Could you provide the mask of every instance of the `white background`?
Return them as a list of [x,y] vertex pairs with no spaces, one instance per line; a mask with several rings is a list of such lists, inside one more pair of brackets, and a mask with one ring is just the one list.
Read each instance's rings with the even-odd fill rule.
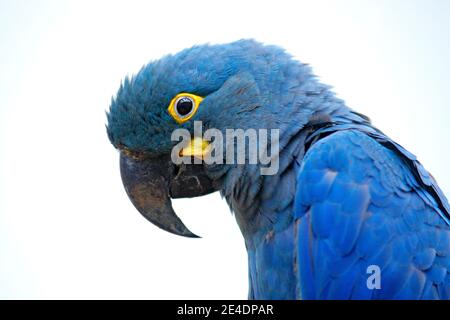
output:
[[118,155],[109,143],[105,131],[105,111],[124,76],[135,72],[148,61],[199,43],[222,43],[244,38],[254,38],[267,43],[281,45],[302,61],[312,65],[315,72],[355,109],[370,116],[378,127],[416,154],[437,179],[444,191],[450,192],[449,112],[450,104],[450,0],[272,1],[88,1],[48,1],[0,0],[0,298],[247,298],[247,263],[243,240],[232,216],[218,194],[191,200],[177,200],[174,206],[188,227],[204,239],[194,240],[173,236],[154,227],[138,214],[125,195],[119,176]]

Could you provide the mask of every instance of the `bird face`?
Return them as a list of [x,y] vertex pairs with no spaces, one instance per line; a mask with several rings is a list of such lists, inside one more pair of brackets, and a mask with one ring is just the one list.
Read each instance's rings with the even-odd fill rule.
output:
[[[196,237],[184,225],[172,209],[170,198],[192,197],[204,195],[219,189],[220,184],[209,176],[203,164],[175,165],[170,157],[172,149],[178,142],[171,139],[173,131],[177,129],[186,129],[191,135],[191,142],[195,141],[194,132],[194,121],[200,121],[203,131],[212,128],[224,131],[228,128],[268,127],[268,118],[260,106],[266,102],[259,89],[256,78],[264,73],[260,66],[266,67],[271,55],[280,54],[275,49],[270,50],[256,42],[245,40],[226,45],[193,47],[172,56],[167,56],[144,67],[132,78],[126,78],[112,102],[107,117],[108,121],[107,130],[110,141],[120,152],[121,175],[127,194],[139,212],[158,227],[178,235]],[[187,145],[183,155],[201,157],[205,148],[197,149]]]

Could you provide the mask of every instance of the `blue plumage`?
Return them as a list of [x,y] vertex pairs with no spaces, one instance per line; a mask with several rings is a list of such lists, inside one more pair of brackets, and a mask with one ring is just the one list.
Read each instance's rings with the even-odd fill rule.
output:
[[[304,259],[299,259],[299,273],[313,273],[304,280],[303,287],[314,287],[316,291],[302,291],[303,297],[312,299],[321,298],[343,299],[356,298],[409,299],[425,298],[431,289],[433,296],[445,299],[449,298],[450,277],[447,271],[450,257],[447,252],[436,259],[436,249],[439,245],[439,238],[450,240],[450,230],[444,219],[433,219],[429,222],[428,217],[438,216],[436,209],[436,203],[432,206],[427,205],[415,189],[420,187],[421,182],[416,180],[404,160],[393,151],[384,147],[365,133],[358,130],[345,130],[331,135],[317,142],[306,155],[298,177],[299,189],[297,195],[296,215],[299,223],[309,225],[298,231],[299,242],[306,241],[312,250],[306,252],[300,247],[297,252]],[[325,158],[327,162],[326,166],[335,174],[332,188],[323,188],[323,192],[329,195],[319,199],[302,190],[312,189],[307,181],[308,172],[324,166],[321,162]],[[378,265],[381,269],[381,290],[370,290],[364,288],[367,279],[366,270],[370,265]],[[324,215],[329,215],[329,221],[334,221],[332,231],[328,233],[321,233]],[[344,157],[347,153],[348,160],[344,166],[336,165],[336,159]],[[364,170],[357,174],[358,180],[352,177],[349,171]],[[389,196],[389,202],[379,201],[383,195]],[[354,150],[358,150],[358,158],[352,156]],[[320,209],[325,206],[329,206],[325,213]],[[333,273],[342,266],[341,272]]]
[[[159,157],[169,153],[173,145],[169,133],[182,126],[192,132],[194,120],[201,120],[205,129],[214,128],[224,131],[228,128],[280,129],[280,157],[278,174],[271,176],[261,175],[257,165],[204,165],[205,172],[218,188],[234,213],[245,240],[249,262],[249,298],[256,299],[450,299],[450,207],[438,184],[413,155],[372,126],[368,118],[351,110],[312,75],[309,67],[294,60],[281,49],[246,40],[215,46],[197,46],[148,64],[134,78],[125,80],[112,104],[108,118],[108,135],[114,146]],[[189,92],[206,97],[192,120],[180,125],[171,119],[166,109],[172,97],[181,92]],[[381,289],[368,286],[371,265],[381,270]]]

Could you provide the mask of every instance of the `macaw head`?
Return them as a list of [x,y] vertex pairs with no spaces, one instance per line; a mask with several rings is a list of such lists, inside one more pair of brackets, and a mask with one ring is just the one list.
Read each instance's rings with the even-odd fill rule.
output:
[[201,141],[199,146],[193,142],[198,141],[194,131],[194,123],[201,123],[203,131],[212,128],[225,132],[227,128],[281,128],[294,120],[297,127],[303,122],[292,116],[288,105],[283,113],[273,107],[290,103],[296,94],[292,89],[305,82],[305,91],[310,89],[302,77],[309,76],[309,68],[293,60],[282,49],[272,46],[266,46],[252,40],[242,40],[229,44],[196,46],[174,55],[166,56],[145,66],[134,77],[125,79],[111,104],[107,119],[107,130],[110,141],[120,151],[121,175],[126,191],[137,210],[153,223],[163,229],[182,236],[195,237],[184,225],[174,212],[171,205],[170,198],[195,197],[210,193],[222,188],[224,170],[218,169],[215,176],[204,164],[175,164],[171,156],[173,149],[180,141],[172,141],[172,133],[177,129],[184,129],[190,133],[190,141],[180,152],[183,156],[202,157],[208,148],[207,141]]

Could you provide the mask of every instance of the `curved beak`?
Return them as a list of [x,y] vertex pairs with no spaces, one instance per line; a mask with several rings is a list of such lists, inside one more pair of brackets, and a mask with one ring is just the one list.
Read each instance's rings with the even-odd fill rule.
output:
[[121,154],[120,161],[120,167],[122,180],[127,194],[135,207],[144,217],[155,225],[164,230],[177,235],[194,238],[198,238],[198,236],[191,232],[183,223],[174,211],[171,202],[171,198],[179,198],[201,196],[216,191],[213,187],[212,181],[207,177],[203,170],[203,166],[198,164],[175,166],[171,161],[170,157],[153,158],[143,159],[137,159]]

